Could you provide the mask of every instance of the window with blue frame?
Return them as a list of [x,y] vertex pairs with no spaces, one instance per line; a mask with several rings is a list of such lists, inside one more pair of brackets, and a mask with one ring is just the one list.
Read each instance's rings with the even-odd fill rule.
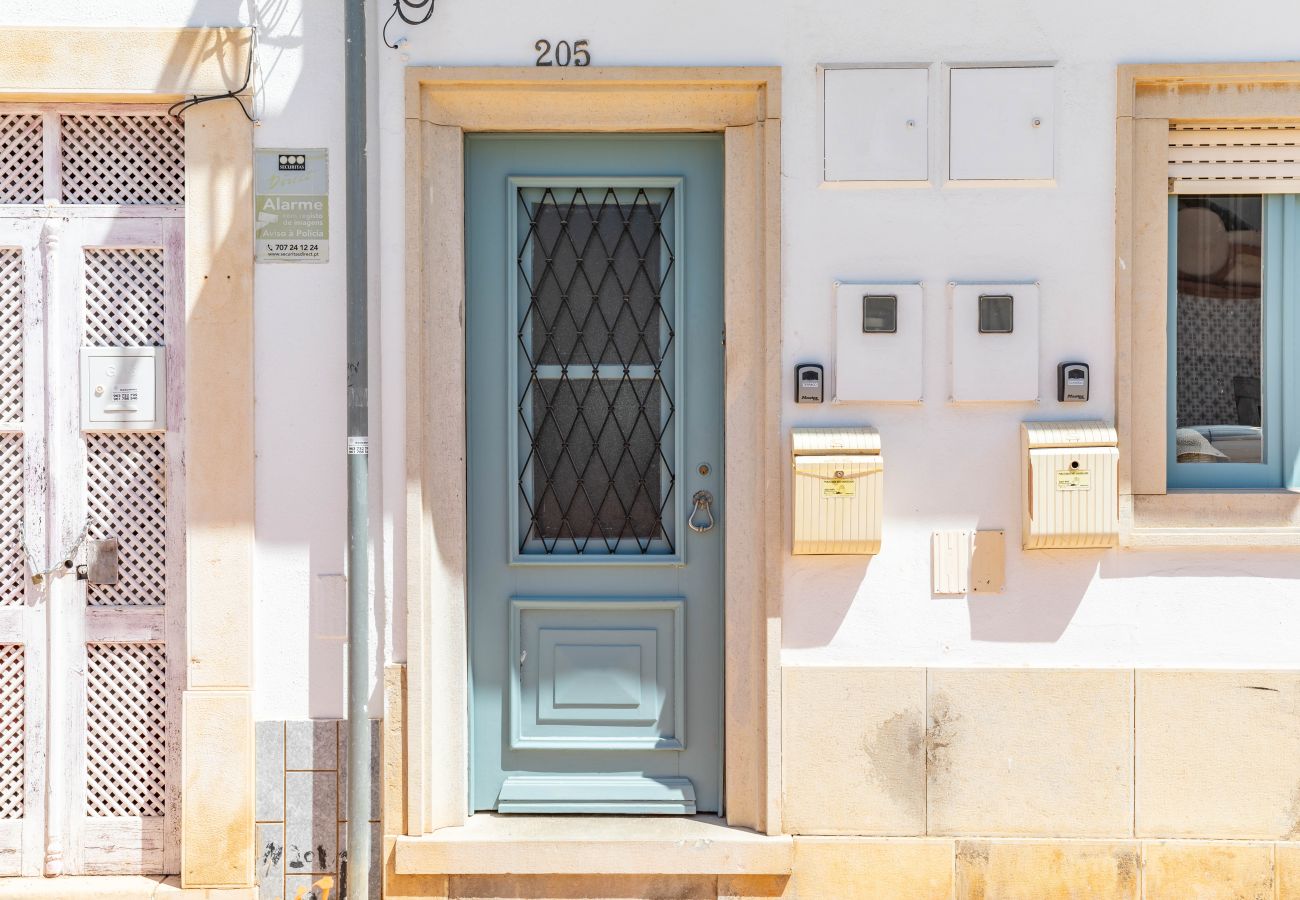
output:
[[1300,221],[1296,195],[1254,195],[1183,195],[1170,197],[1169,227],[1168,404],[1168,487],[1174,488],[1227,489],[1300,489],[1300,251]]

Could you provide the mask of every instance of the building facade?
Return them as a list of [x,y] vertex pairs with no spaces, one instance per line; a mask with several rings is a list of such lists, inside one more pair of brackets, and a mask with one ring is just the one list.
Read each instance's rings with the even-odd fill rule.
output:
[[[0,557],[0,896],[338,898],[347,879],[349,821],[369,822],[371,898],[1286,898],[1300,895],[1300,404],[1300,66],[1291,59],[1300,10],[1269,0],[1242,9],[1106,2],[1076,9],[1016,4],[680,3],[622,10],[582,0],[533,5],[446,0],[431,11],[367,2],[368,443],[347,431],[344,3],[122,0],[78,9],[30,5],[0,19]],[[350,811],[346,708],[348,454],[369,457],[371,802]]]

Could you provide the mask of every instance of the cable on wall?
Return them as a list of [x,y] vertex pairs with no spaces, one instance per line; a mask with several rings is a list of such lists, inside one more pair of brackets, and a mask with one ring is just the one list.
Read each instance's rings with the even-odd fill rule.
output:
[[250,86],[258,44],[258,36],[257,27],[252,27],[246,74],[243,84],[234,90],[210,95],[195,95],[177,102],[168,108],[168,114],[182,121],[185,112],[196,105],[216,100],[232,99],[237,102],[247,119],[256,126],[261,122],[254,117],[240,96]]
[[382,31],[382,35],[385,45],[391,49],[399,49],[399,44],[390,42],[387,36],[388,26],[395,17],[400,17],[403,22],[409,25],[416,26],[428,22],[433,13],[435,0],[394,0],[394,7],[393,11],[385,22]]

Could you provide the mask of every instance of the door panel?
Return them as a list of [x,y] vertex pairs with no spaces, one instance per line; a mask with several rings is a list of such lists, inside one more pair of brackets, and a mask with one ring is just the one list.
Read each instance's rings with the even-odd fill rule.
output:
[[684,599],[608,600],[577,598],[568,600],[513,599],[511,605],[513,635],[519,652],[511,655],[521,661],[511,685],[511,748],[590,749],[680,749],[686,745],[683,712],[684,661],[681,643]]
[[[183,396],[183,219],[179,217],[86,217],[69,220],[60,243],[62,295],[49,319],[53,338],[68,349],[51,369],[71,402],[61,404],[51,441],[58,478],[51,489],[52,519],[71,547],[83,533],[87,541],[117,540],[117,583],[96,585],[75,576],[52,579],[52,613],[62,638],[54,657],[60,702],[50,708],[61,729],[68,728],[72,752],[51,750],[51,775],[70,788],[61,796],[67,842],[65,872],[82,874],[163,873],[179,870],[179,734],[184,655],[168,651],[183,644],[183,534],[179,477],[182,470]],[[167,429],[163,430],[82,432],[80,420],[81,377],[78,347],[166,346]]]
[[41,874],[45,845],[43,832],[45,735],[44,696],[46,632],[41,588],[27,577],[28,554],[44,558],[46,551],[46,510],[44,334],[43,326],[46,284],[41,222],[0,218],[0,319],[4,324],[0,348],[0,496],[0,695],[0,856],[0,875]]
[[720,522],[722,477],[721,136],[533,136],[473,136],[467,139],[467,375],[473,808],[536,812],[685,812],[721,810],[721,526],[696,532],[686,524],[696,492],[709,491],[711,512]]

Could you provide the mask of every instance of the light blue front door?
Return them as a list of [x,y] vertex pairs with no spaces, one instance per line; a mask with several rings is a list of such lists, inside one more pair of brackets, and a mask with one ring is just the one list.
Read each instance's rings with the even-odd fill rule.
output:
[[472,763],[472,809],[520,812],[689,813],[721,810],[723,462],[722,143],[719,135],[570,136],[484,135],[466,139],[468,499]]

